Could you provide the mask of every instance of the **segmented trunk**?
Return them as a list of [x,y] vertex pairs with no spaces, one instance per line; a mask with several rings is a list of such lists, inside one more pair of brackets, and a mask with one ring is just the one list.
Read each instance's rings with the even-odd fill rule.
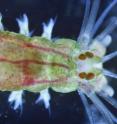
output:
[[73,50],[76,46],[76,45],[75,41],[64,39],[59,40],[54,43],[44,38],[40,37],[35,37],[29,38],[25,36],[19,34],[8,32],[0,32],[0,90],[17,90],[22,89],[37,92],[46,88],[51,87],[57,91],[64,92],[68,92],[72,90],[77,89],[77,83],[75,82],[71,82],[69,78],[76,75],[76,65],[72,57],[71,56]]

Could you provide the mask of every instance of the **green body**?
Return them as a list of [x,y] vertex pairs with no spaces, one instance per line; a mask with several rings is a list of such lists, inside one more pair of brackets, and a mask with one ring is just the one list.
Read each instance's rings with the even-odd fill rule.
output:
[[76,50],[78,52],[79,48],[78,44],[74,41],[69,39],[60,39],[54,42],[53,42],[41,37],[34,37],[30,38],[22,35],[10,32],[0,32],[0,76],[1,74],[0,83],[0,90],[4,91],[25,90],[31,91],[34,92],[39,92],[44,89],[49,88],[51,88],[58,92],[70,92],[75,90],[78,89],[78,85],[77,81],[75,81],[77,78],[77,68],[75,54]]

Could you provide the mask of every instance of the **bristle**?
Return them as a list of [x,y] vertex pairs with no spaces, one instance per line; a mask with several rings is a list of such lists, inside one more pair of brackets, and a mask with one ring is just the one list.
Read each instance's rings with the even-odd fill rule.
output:
[[104,117],[103,119],[103,117],[100,113],[98,109],[96,108],[94,104],[91,104],[90,108],[91,110],[92,115],[95,122],[95,124],[106,124],[105,119]]
[[111,98],[114,94],[114,89],[110,86],[108,84],[104,86],[101,92],[104,92],[102,93],[106,96],[110,96]]
[[4,27],[2,23],[2,14],[0,12],[0,31],[3,31],[4,29]]
[[114,121],[112,122],[115,122],[117,124],[117,117],[116,117],[111,113],[109,112],[110,115],[112,120]]
[[51,40],[52,36],[53,27],[54,27],[56,19],[50,19],[48,23],[46,24],[47,23],[43,23],[43,30],[42,37],[44,37],[50,40]]
[[84,106],[89,119],[90,123],[90,124],[94,124],[94,120],[93,119],[90,108],[86,97],[82,92],[83,91],[78,91],[78,92],[80,96]]
[[108,26],[107,24],[107,26],[103,32],[96,37],[96,40],[99,41],[101,42],[99,43],[105,44],[103,42],[104,40],[103,39],[111,33],[112,33],[112,32],[117,26],[117,17],[114,17],[110,20],[112,21],[110,22]]
[[91,34],[91,38],[94,36],[100,26],[103,22],[106,17],[112,8],[117,4],[117,0],[113,0],[113,2],[108,5],[110,6],[107,7],[99,18],[94,26],[93,30]]
[[114,73],[108,70],[104,69],[103,68],[103,72],[105,76],[110,76],[108,77],[116,78],[117,80],[117,74]]
[[89,17],[90,7],[90,0],[86,0],[86,4],[84,17],[81,29],[80,33],[77,40],[81,45],[83,41],[82,40],[83,35],[86,28],[87,22]]
[[19,27],[19,30],[20,34],[26,35],[27,36],[31,36],[32,33],[29,32],[29,23],[28,18],[26,14],[24,14],[23,17],[19,18],[21,19],[16,19],[18,23]]
[[92,31],[93,26],[94,26],[97,15],[97,13],[99,8],[100,0],[94,0],[91,10],[90,14],[86,28],[85,33],[85,34],[89,35],[89,38]]
[[112,117],[110,113],[110,112],[100,100],[95,94],[90,94],[89,99],[90,97],[90,99],[94,104],[100,112],[102,115],[103,117],[104,115],[104,117],[107,122],[107,123],[112,124],[114,124],[113,121]]
[[46,90],[42,90],[40,93],[40,95],[36,101],[36,105],[37,104],[42,101],[43,102],[46,109],[49,109],[50,107],[50,95],[48,89],[44,89]]
[[[97,14],[100,2],[100,0],[94,0],[91,10],[90,15],[89,14],[89,12],[88,12],[90,8],[90,5],[87,5],[88,10],[86,14],[87,14],[84,20],[83,28],[81,33],[83,34],[79,34],[83,36],[80,36],[78,40],[79,40],[79,44],[81,45],[82,49],[88,49],[88,46],[91,40],[91,37],[90,37],[92,30],[93,26],[94,26]],[[87,16],[89,15],[89,17]]]
[[102,62],[104,63],[112,59],[117,56],[117,51],[116,51],[112,53],[110,53],[110,54],[103,57]]
[[97,38],[94,40],[100,42],[100,44],[101,44],[106,48],[110,45],[112,41],[112,37],[110,35],[106,35],[103,39],[100,40]]
[[113,98],[102,93],[99,93],[99,94],[102,98],[113,106],[113,107],[117,109],[117,101]]
[[13,108],[14,110],[18,109],[22,109],[23,100],[22,99],[23,91],[13,91],[12,93],[11,91],[10,97],[9,95],[8,102],[11,104],[13,104]]

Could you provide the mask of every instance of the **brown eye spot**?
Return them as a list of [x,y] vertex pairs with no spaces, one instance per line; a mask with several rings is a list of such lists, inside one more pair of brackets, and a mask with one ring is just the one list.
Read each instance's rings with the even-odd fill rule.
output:
[[86,52],[85,54],[88,58],[92,58],[94,55],[94,54],[90,52]]
[[88,73],[86,77],[87,80],[90,80],[94,78],[95,77],[94,73]]
[[80,74],[79,72],[79,77],[83,79],[86,78],[87,74],[85,72],[81,72]]
[[86,59],[86,55],[84,54],[80,54],[79,57],[80,60],[85,60]]

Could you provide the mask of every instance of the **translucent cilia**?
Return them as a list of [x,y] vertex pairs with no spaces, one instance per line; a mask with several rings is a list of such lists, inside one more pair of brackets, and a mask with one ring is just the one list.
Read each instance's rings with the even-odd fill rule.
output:
[[106,49],[110,44],[112,39],[110,34],[114,29],[117,25],[117,18],[113,16],[110,22],[104,30],[104,31],[95,37],[94,36],[98,29],[101,25],[107,15],[112,8],[117,2],[117,0],[113,0],[100,16],[98,19],[96,19],[98,12],[100,0],[93,0],[92,7],[90,5],[90,0],[86,0],[86,5],[83,23],[82,26],[81,31],[78,37],[77,41],[72,40],[63,38],[59,39],[53,41],[51,34],[55,21],[56,20],[51,19],[48,24],[43,23],[43,33],[41,37],[31,37],[32,32],[29,31],[28,26],[28,17],[24,14],[22,18],[18,19],[17,20],[19,27],[20,32],[16,33],[5,31],[2,22],[2,14],[0,17],[0,30],[1,28],[0,35],[0,91],[13,91],[10,95],[8,100],[10,103],[14,103],[14,110],[22,106],[22,100],[23,90],[34,92],[39,92],[40,95],[36,102],[37,104],[42,99],[47,109],[49,106],[50,97],[49,93],[48,88],[52,88],[54,91],[64,93],[72,92],[77,90],[81,98],[85,108],[91,124],[96,124],[95,118],[93,117],[90,104],[88,102],[87,98],[91,100],[94,105],[100,112],[106,123],[111,124],[117,123],[117,119],[105,106],[100,100],[97,96],[97,94],[101,96],[104,100],[109,102],[113,107],[117,108],[117,102],[113,99],[114,91],[107,81],[106,76],[117,78],[117,74],[115,74],[103,68],[103,64],[116,56],[117,56],[117,51],[112,53],[108,55],[105,55]]

